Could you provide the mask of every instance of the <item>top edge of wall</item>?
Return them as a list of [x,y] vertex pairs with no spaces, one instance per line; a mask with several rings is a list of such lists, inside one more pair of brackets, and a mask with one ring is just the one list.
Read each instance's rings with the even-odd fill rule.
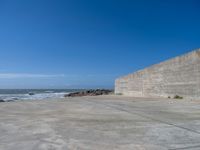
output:
[[131,73],[127,75],[122,76],[116,79],[117,80],[122,79],[120,78],[124,78],[136,73],[139,73],[147,69],[149,69],[153,67],[158,66],[163,64],[174,60],[177,59],[189,56],[195,54],[195,53],[199,55],[200,57],[200,48],[196,48],[198,49],[195,49],[190,52],[177,56],[161,62],[150,66],[148,67],[143,68],[145,69],[141,69],[137,71]]

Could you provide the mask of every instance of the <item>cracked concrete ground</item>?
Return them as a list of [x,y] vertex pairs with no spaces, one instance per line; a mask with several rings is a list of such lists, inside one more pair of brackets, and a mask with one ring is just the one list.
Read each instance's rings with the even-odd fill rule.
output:
[[57,100],[37,100],[0,103],[0,150],[116,150],[200,150],[200,101],[146,98],[135,98],[119,96],[99,96],[97,97],[85,97],[69,98]]

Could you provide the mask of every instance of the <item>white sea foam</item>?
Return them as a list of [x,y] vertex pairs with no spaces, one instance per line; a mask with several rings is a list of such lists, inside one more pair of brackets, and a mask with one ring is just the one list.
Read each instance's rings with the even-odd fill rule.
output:
[[34,91],[26,91],[26,93],[23,91],[18,92],[20,93],[15,92],[14,94],[12,93],[5,93],[1,92],[0,95],[0,100],[8,101],[23,100],[36,100],[51,99],[60,98],[64,98],[64,95],[70,93],[71,91],[68,92],[67,89],[65,93],[65,91],[58,91],[48,90],[44,91],[44,89],[41,93],[41,91],[36,91],[32,90]]
[[49,99],[64,98],[64,95],[73,92],[80,91],[80,89],[0,89],[0,100],[8,101],[23,100],[38,100]]
[[38,93],[40,94],[36,94],[32,95],[26,94],[26,97],[22,98],[22,100],[29,100],[27,99],[32,100],[39,100],[53,98],[51,99],[56,98],[64,98],[64,95],[68,93]]

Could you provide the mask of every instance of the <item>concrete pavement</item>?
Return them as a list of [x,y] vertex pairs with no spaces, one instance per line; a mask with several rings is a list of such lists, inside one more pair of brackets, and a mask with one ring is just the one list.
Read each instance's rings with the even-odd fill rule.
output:
[[0,150],[116,150],[200,150],[200,101],[183,100],[148,98],[135,98],[119,96],[98,96],[96,97],[85,97],[69,98],[58,100],[50,100],[36,101],[38,100],[0,103]]

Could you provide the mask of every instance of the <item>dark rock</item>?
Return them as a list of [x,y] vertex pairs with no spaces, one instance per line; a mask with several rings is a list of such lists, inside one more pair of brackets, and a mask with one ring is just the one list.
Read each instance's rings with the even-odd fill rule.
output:
[[0,99],[0,102],[6,102],[4,100]]
[[32,95],[35,95],[35,93],[31,93],[33,92],[29,93],[30,97]]
[[74,97],[89,96],[94,96],[103,95],[107,95],[113,93],[113,91],[111,90],[101,89],[98,89],[94,90],[88,90],[77,92],[66,94],[65,97]]

